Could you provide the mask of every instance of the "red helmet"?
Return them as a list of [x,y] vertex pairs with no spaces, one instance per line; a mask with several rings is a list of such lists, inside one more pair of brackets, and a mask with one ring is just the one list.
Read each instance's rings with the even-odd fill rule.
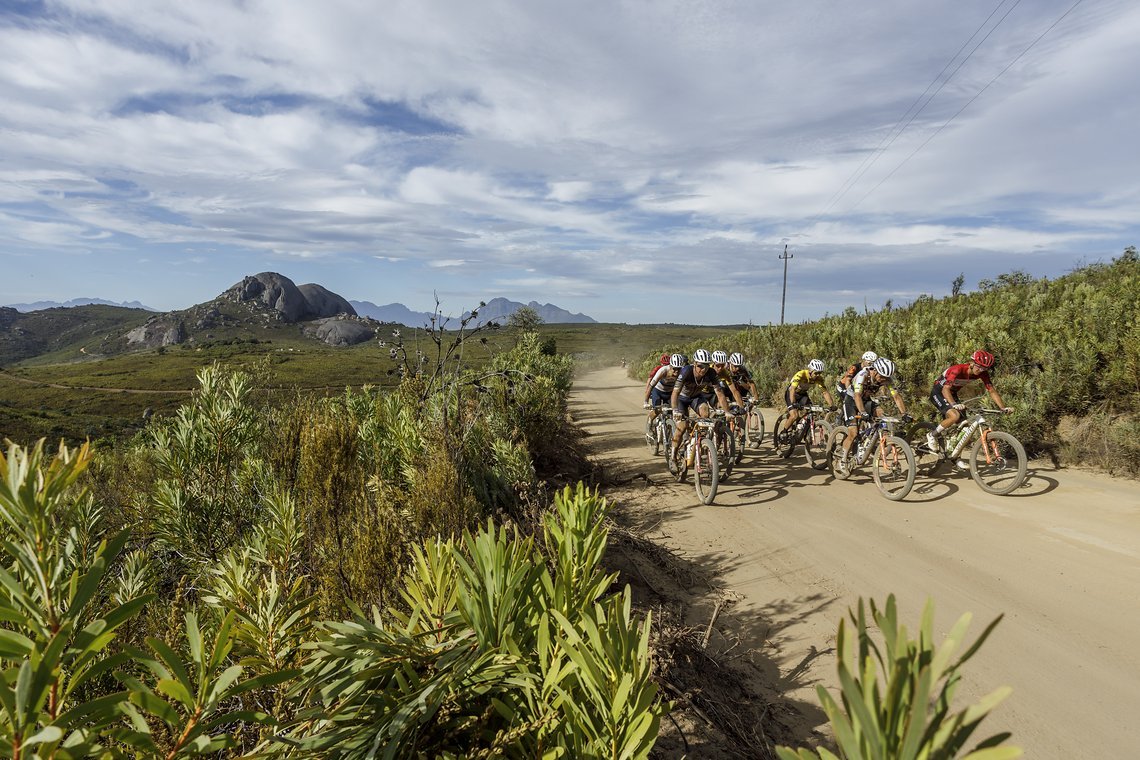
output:
[[667,365],[671,362],[670,361],[671,354],[662,354],[658,363],[662,366]]
[[993,354],[983,350],[977,350],[972,355],[972,361],[980,366],[984,368],[989,368],[993,366],[995,362],[995,358]]

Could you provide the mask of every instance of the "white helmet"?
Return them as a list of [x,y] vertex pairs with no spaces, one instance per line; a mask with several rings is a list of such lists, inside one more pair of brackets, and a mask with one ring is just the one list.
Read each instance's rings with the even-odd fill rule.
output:
[[728,356],[726,352],[722,350],[716,350],[712,352],[712,362],[719,364],[724,364],[728,362]]
[[737,366],[743,366],[745,362],[742,354],[738,352],[735,352],[730,355],[728,359],[728,363]]
[[864,362],[873,363],[877,361],[880,357],[873,351],[867,351],[862,354],[861,360]]
[[678,353],[671,354],[669,361],[669,365],[673,368],[679,369],[684,367],[687,363],[686,357],[682,354]]
[[693,355],[692,360],[694,364],[700,363],[701,364],[710,364],[712,361],[709,352],[702,348],[696,350]]
[[808,369],[813,372],[822,373],[825,368],[823,361],[818,359],[812,359],[808,364]]
[[884,377],[889,378],[893,376],[895,369],[895,363],[889,359],[885,358],[878,358],[874,363],[873,368],[877,373]]

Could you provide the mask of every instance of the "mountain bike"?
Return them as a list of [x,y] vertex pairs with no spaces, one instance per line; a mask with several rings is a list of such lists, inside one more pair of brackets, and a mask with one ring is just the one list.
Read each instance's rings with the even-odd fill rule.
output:
[[1025,480],[1027,472],[1027,457],[1023,444],[1011,434],[995,429],[988,418],[1005,414],[1001,409],[976,408],[968,415],[964,413],[961,421],[948,433],[938,437],[938,448],[932,451],[926,440],[926,433],[934,430],[936,423],[920,422],[915,424],[911,438],[925,474],[934,474],[944,462],[951,461],[960,469],[968,469],[973,479],[985,492],[996,495],[1006,495],[1020,487]]
[[663,449],[667,447],[672,437],[671,420],[671,407],[666,404],[652,406],[652,417],[647,417],[645,424],[645,436],[647,447],[654,456],[658,455]]
[[838,480],[847,480],[858,467],[868,463],[872,464],[872,477],[883,496],[896,501],[905,498],[912,489],[916,473],[916,466],[914,452],[906,440],[894,434],[894,426],[902,422],[902,418],[882,416],[869,423],[860,423],[854,446],[845,464],[842,459],[843,449],[842,445],[848,434],[847,427],[838,427],[833,430],[827,446],[828,458],[834,477]]
[[717,452],[714,440],[715,419],[697,417],[687,426],[680,443],[667,459],[668,468],[678,482],[683,482],[689,468],[693,468],[695,489],[701,503],[707,505],[712,504],[720,481],[720,473]]
[[803,444],[805,457],[809,466],[816,469],[826,469],[826,455],[828,444],[834,427],[823,420],[823,415],[828,411],[825,407],[813,405],[795,407],[802,410],[802,414],[790,429],[780,435],[783,444],[779,446],[780,456],[785,459],[790,458],[796,447]]
[[748,423],[749,403],[747,399],[739,414],[730,414],[726,417],[729,433],[732,437],[735,451],[734,461],[737,465],[742,461],[748,442]]

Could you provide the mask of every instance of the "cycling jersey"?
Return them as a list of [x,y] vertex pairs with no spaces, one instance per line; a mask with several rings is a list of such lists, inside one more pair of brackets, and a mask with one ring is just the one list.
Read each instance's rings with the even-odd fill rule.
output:
[[988,392],[993,390],[992,382],[988,372],[983,370],[979,375],[971,375],[969,363],[950,365],[935,382],[935,386],[940,390],[947,385],[951,386],[953,395],[957,398],[957,391],[970,382],[980,380]]
[[809,385],[818,385],[821,389],[824,388],[824,379],[822,374],[814,375],[807,369],[803,369],[796,373],[789,383],[796,388],[798,394],[805,394],[809,389]]
[[680,398],[685,399],[696,397],[708,397],[714,395],[716,388],[724,386],[724,382],[717,370],[711,367],[705,370],[703,375],[698,379],[695,374],[695,369],[693,365],[689,365],[683,368],[674,386],[680,387]]
[[[995,392],[988,372],[984,371],[977,375],[970,374],[970,363],[951,365],[935,380],[930,393],[930,399],[934,406],[945,416],[948,410],[957,402],[959,390],[972,381],[979,380],[983,383],[987,391]],[[943,388],[949,386],[950,394],[954,401],[948,401],[943,393]]]
[[888,386],[891,396],[895,395],[898,392],[892,387],[889,379],[880,377],[878,381],[873,380],[870,373],[872,368],[864,368],[855,375],[846,391],[847,395],[853,398],[856,394],[860,394],[865,399],[871,398],[878,393],[884,386]]
[[854,377],[863,367],[861,361],[851,365],[841,374],[837,378],[837,389],[840,394],[845,394]]
[[751,391],[750,385],[754,382],[750,373],[745,367],[741,366],[735,371],[729,370],[731,380],[735,385],[742,397]]

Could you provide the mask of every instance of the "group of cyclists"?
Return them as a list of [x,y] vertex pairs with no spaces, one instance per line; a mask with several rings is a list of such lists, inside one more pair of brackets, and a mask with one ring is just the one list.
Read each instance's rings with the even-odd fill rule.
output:
[[[700,417],[708,417],[717,408],[731,414],[740,414],[746,399],[756,399],[758,395],[756,386],[740,352],[711,351],[696,349],[691,359],[679,353],[664,354],[645,385],[644,407],[648,410],[668,404],[677,423],[668,456],[672,458],[684,435],[690,410]],[[874,398],[888,392],[905,423],[911,421],[903,395],[892,384],[896,369],[895,362],[872,351],[868,351],[838,374],[835,389],[840,401],[838,405],[824,382],[825,365],[821,359],[814,359],[792,377],[783,394],[788,412],[774,435],[790,430],[811,403],[809,392],[818,385],[825,403],[834,411],[841,409],[840,423],[848,428],[835,466],[841,470],[846,468],[859,423],[868,422],[884,414]],[[994,354],[980,348],[973,353],[969,362],[954,364],[946,368],[935,381],[929,398],[943,418],[927,436],[927,445],[937,451],[940,438],[960,421],[964,405],[959,399],[960,389],[972,382],[981,382],[998,409],[1011,413],[992,383],[989,372],[995,363]]]

